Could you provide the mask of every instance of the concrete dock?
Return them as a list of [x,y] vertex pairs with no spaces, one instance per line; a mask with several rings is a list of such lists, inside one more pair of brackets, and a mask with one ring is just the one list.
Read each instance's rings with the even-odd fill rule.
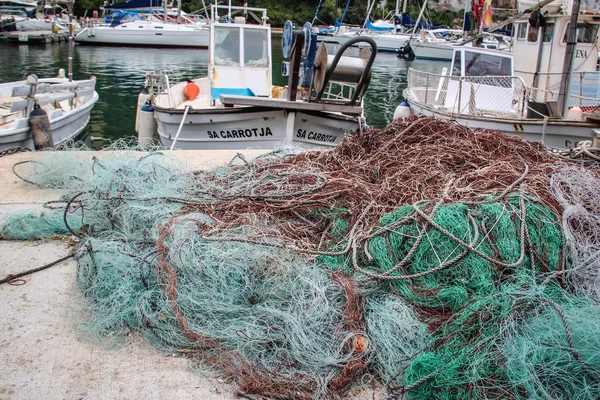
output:
[[6,38],[8,43],[21,44],[38,44],[57,43],[64,42],[68,40],[68,33],[54,33],[51,31],[15,31],[11,32],[6,32],[1,34]]
[[[154,349],[142,335],[125,336],[122,346],[108,347],[106,343],[85,336],[80,326],[89,316],[86,310],[86,301],[75,286],[75,261],[71,259],[49,269],[24,277],[25,283],[19,287],[7,284],[0,285],[0,377],[0,399],[232,399],[236,398],[235,387],[214,376],[191,370],[192,363],[180,354],[170,354]],[[13,212],[40,207],[44,202],[58,198],[58,194],[51,190],[38,188],[20,181],[10,170],[16,162],[44,157],[45,153],[18,153],[0,158],[0,179],[3,183],[0,193],[0,218]],[[25,242],[0,241],[0,278],[43,265],[69,254],[68,243],[63,240],[48,240]],[[173,155],[185,161],[190,171],[226,164],[238,151],[174,151]],[[384,389],[373,389],[372,383],[365,382],[365,386],[351,389],[348,398],[361,399],[381,399],[385,397]],[[107,157],[109,152],[80,152],[78,157]],[[249,160],[265,152],[260,150],[239,151]]]

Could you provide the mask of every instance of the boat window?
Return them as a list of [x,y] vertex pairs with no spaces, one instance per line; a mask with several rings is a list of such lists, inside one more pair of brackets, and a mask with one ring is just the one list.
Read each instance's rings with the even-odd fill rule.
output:
[[516,25],[518,25],[517,32],[517,40],[524,40],[526,36],[527,26],[527,24],[525,23],[520,23]]
[[452,71],[452,75],[455,76],[461,76],[462,70],[461,55],[462,51],[455,51],[454,54],[454,59]]
[[510,57],[503,57],[491,54],[487,54],[465,51],[465,76],[512,76],[512,61]]
[[[577,24],[577,33],[576,35],[577,39],[577,43],[596,43],[598,35],[598,30],[599,24],[592,24],[585,22]],[[569,26],[567,23],[567,29],[563,39],[563,43],[566,42]]]
[[553,22],[551,23],[547,23],[543,28],[543,41],[546,42],[551,42],[553,37],[555,24]]
[[268,53],[268,44],[267,32],[266,30],[244,29],[244,66],[264,67],[268,67],[269,60]]
[[538,36],[539,28],[537,28],[533,26],[529,26],[528,34],[527,39],[528,42],[533,42],[531,43],[537,42],[538,38]]
[[220,27],[214,27],[214,47],[215,65],[226,66],[239,66],[240,58],[239,38],[240,32],[240,28]]

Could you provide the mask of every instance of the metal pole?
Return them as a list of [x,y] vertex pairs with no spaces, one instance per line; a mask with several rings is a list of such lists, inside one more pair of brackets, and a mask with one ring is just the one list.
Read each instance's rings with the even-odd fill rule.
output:
[[575,53],[576,43],[577,22],[580,5],[580,0],[573,0],[573,3],[571,11],[571,17],[567,33],[567,40],[565,56],[562,73],[563,79],[562,78],[559,87],[558,102],[559,110],[562,110],[562,115],[563,119],[567,119],[568,109],[568,91],[570,83],[570,79],[573,68],[573,61]]
[[69,39],[68,56],[68,77],[69,81],[73,81],[73,65],[72,67],[73,59],[73,23],[72,19],[73,15],[73,6],[74,0],[72,0],[67,4],[69,17],[69,34],[68,41]]
[[417,31],[418,27],[419,24],[422,17],[427,4],[428,0],[425,0],[422,7],[420,11],[420,13],[413,29],[413,33]]

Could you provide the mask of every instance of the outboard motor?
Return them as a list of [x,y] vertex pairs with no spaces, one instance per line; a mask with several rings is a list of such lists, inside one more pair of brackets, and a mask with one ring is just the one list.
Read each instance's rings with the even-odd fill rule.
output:
[[414,52],[413,52],[409,41],[406,41],[402,46],[397,49],[397,56],[406,60],[411,61],[415,59],[415,57]]

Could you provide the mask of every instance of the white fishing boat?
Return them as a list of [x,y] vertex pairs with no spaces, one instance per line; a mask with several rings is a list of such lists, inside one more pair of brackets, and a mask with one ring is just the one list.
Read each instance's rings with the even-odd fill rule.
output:
[[[531,141],[539,141],[552,148],[572,148],[578,141],[589,140],[593,130],[600,127],[596,111],[600,109],[600,73],[596,72],[600,19],[600,12],[583,12],[576,14],[577,24],[573,30],[574,40],[570,46],[567,42],[567,33],[571,17],[562,7],[559,13],[548,13],[545,17],[527,15],[515,21],[513,54],[473,47],[453,46],[453,58],[450,73],[435,74],[410,69],[408,73],[408,86],[404,93],[412,111],[416,114],[455,120],[460,124],[473,128],[495,129],[510,134],[517,134]],[[572,59],[571,73],[564,73],[563,68],[568,69]],[[532,25],[530,21],[534,22],[540,26]]]
[[183,47],[208,48],[209,36],[207,25],[195,21],[183,14],[174,20],[167,14],[160,14],[150,11],[145,12],[141,11],[119,10],[114,12],[107,22],[99,25],[92,25],[85,28],[75,36],[74,41],[81,44],[135,46],[164,47]]
[[[349,45],[341,48],[336,56],[328,55],[324,43],[317,49],[316,34],[312,34],[310,23],[306,23],[302,33],[293,33],[291,21],[286,23],[283,36],[284,57],[290,57],[288,88],[272,86],[271,30],[267,22],[267,9],[211,5],[211,14],[208,76],[170,86],[165,74],[151,74],[149,78],[157,88],[152,103],[161,143],[172,148],[191,149],[242,149],[251,148],[270,149],[299,142],[310,147],[330,147],[340,143],[345,135],[359,132],[364,121],[362,101],[370,79],[370,69],[376,54],[376,46],[372,43],[372,52],[364,49],[361,57],[346,57],[341,55]],[[256,25],[249,22],[234,13],[244,13],[256,17]],[[219,17],[219,11],[227,12],[226,18]],[[304,59],[303,68],[300,72],[300,59]],[[189,94],[190,87],[199,93]]]
[[89,120],[91,111],[99,96],[95,91],[95,77],[85,80],[69,81],[62,70],[58,77],[39,79],[34,75],[29,75],[25,81],[20,81],[0,84],[0,150],[19,147],[35,148],[29,124],[29,119],[33,110],[38,107],[46,112],[49,120],[53,142],[55,145],[76,137],[85,127]]

